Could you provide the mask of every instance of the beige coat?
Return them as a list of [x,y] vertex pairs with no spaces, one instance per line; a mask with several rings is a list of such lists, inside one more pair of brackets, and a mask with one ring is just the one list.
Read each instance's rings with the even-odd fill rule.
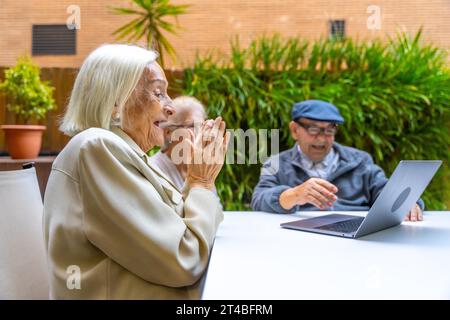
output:
[[148,164],[146,155],[129,136],[117,127],[111,131],[92,127],[76,135],[60,153],[53,164],[44,199],[44,230],[49,264],[52,298],[63,299],[194,299],[200,298],[200,283],[206,267],[216,231],[223,217],[220,204],[214,193],[205,189],[186,187],[182,194],[159,169]]

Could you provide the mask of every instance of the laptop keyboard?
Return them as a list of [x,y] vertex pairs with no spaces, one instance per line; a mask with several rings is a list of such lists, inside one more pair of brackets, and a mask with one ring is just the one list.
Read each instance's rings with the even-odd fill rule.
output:
[[364,219],[362,216],[361,218],[357,218],[349,220],[334,223],[318,227],[316,228],[319,229],[332,231],[346,233],[356,232],[360,225]]

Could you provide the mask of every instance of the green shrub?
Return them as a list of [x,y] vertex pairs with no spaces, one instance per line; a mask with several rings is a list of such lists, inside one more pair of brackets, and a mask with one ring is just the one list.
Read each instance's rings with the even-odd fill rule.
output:
[[8,99],[7,109],[16,114],[18,123],[27,123],[30,119],[34,118],[38,120],[43,119],[48,111],[52,110],[56,107],[53,95],[54,88],[48,85],[48,82],[41,81],[40,76],[40,68],[32,62],[29,57],[21,57],[15,66],[5,70],[5,79],[3,83],[0,83],[0,93],[2,90]]
[[[331,102],[338,106],[346,121],[339,131],[336,140],[342,144],[362,149],[370,153],[389,176],[401,159],[441,159],[445,162],[423,196],[428,210],[446,209],[450,194],[449,171],[450,73],[446,66],[446,56],[444,51],[420,40],[420,30],[414,38],[402,34],[387,42],[377,40],[369,42],[358,42],[348,39],[342,41],[318,40],[311,43],[297,38],[284,39],[277,35],[269,37],[265,36],[252,41],[247,48],[241,48],[238,40],[233,41],[230,55],[208,55],[198,58],[193,68],[184,70],[183,93],[195,96],[208,106],[210,116],[221,115],[227,123],[227,128],[258,129],[280,128],[280,150],[284,150],[294,145],[288,130],[291,107],[294,102],[309,99],[319,99]],[[226,165],[219,178],[217,188],[227,210],[248,210],[252,192],[259,178],[260,165],[234,165]]]

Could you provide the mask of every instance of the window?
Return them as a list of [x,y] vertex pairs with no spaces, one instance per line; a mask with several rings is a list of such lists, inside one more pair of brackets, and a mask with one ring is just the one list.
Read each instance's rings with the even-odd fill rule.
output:
[[76,55],[76,29],[71,30],[64,24],[59,25],[32,25],[32,55]]
[[330,20],[329,23],[329,34],[330,38],[335,39],[343,39],[345,36],[345,20]]

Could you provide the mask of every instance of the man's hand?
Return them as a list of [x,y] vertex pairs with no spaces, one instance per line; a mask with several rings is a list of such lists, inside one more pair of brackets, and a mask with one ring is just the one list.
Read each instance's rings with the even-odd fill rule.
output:
[[310,178],[310,179],[298,186],[284,191],[280,196],[279,202],[282,207],[287,210],[291,209],[295,205],[302,205],[309,203],[322,210],[326,207],[331,207],[337,199],[335,194],[338,190],[337,187],[325,180],[317,178]]
[[411,222],[422,221],[423,219],[423,214],[421,209],[418,204],[414,204],[413,208],[410,211],[405,218],[405,221],[413,221]]

